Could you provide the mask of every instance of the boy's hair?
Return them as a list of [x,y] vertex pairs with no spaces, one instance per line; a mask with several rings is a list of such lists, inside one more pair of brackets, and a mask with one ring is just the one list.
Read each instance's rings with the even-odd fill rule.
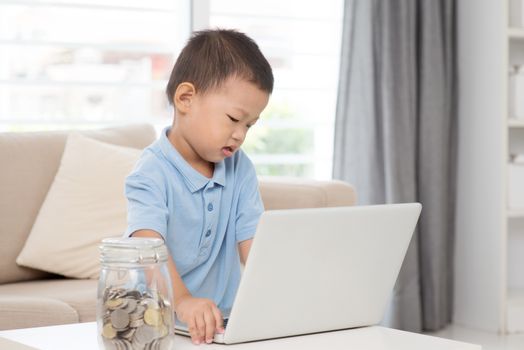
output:
[[204,93],[211,89],[217,88],[229,77],[236,76],[247,80],[255,84],[264,92],[272,93],[274,80],[271,67],[255,42],[245,34],[234,30],[217,29],[194,32],[181,52],[173,68],[166,90],[169,102],[173,105],[173,97],[178,85],[184,82],[191,82],[199,93]]

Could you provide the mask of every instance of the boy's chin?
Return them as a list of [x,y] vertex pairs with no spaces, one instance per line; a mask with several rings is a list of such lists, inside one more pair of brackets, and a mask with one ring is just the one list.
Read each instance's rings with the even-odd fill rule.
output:
[[227,157],[223,155],[214,155],[212,156],[206,157],[206,159],[205,160],[211,163],[219,163],[223,161]]
[[234,154],[234,152],[227,153],[223,152],[219,153],[221,154],[214,155],[210,157],[209,161],[215,163],[221,162],[222,161],[227,158],[232,157]]

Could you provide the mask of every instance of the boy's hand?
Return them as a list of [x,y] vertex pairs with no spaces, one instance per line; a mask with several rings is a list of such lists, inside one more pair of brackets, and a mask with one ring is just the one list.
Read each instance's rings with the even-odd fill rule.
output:
[[178,319],[187,324],[192,340],[197,345],[204,342],[211,344],[214,338],[215,332],[222,333],[224,332],[222,314],[218,308],[212,300],[203,298],[196,298],[192,296],[184,296],[176,303],[175,308]]

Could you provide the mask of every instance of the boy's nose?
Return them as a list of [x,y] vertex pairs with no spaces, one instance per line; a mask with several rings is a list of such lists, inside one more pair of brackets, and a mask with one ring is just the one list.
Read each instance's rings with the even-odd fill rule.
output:
[[243,142],[246,136],[247,131],[242,130],[238,129],[236,129],[232,136],[233,139],[240,142],[241,143]]

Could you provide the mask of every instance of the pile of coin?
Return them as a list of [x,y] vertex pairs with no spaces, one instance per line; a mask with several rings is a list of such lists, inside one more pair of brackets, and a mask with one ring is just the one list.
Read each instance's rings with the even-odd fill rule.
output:
[[172,308],[168,300],[159,293],[147,291],[143,293],[137,290],[128,290],[114,287],[104,289],[103,298],[101,305],[103,321],[102,336],[104,346],[106,350],[125,350],[129,349],[138,350],[162,350],[171,348],[173,336],[172,330],[174,317]]

